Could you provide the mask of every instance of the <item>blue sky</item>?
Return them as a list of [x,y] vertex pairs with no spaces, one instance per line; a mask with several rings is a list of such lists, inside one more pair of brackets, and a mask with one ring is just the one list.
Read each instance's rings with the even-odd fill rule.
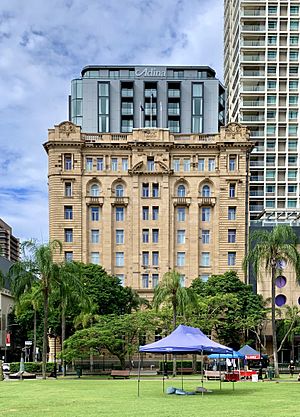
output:
[[47,129],[67,119],[68,98],[71,79],[78,77],[82,68],[87,65],[132,64],[209,65],[217,71],[218,77],[222,80],[222,59],[223,0],[53,0],[49,1],[31,0],[1,0],[0,9],[0,163],[0,217],[12,226],[15,236],[25,239],[35,238],[42,242],[48,242],[47,159],[42,144],[47,140]]

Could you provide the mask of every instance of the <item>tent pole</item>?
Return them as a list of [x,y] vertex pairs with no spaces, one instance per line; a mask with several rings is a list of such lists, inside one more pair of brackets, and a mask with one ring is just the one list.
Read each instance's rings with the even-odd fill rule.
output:
[[139,398],[140,390],[140,353],[139,351],[138,358],[138,396]]
[[181,375],[182,389],[183,391],[183,363],[182,354],[181,356]]
[[232,353],[232,361],[231,359],[232,365],[232,374],[233,372],[232,382],[233,386],[232,387],[234,392],[235,387],[234,386],[234,381],[235,383],[234,379],[235,373],[234,373],[233,358],[233,351]]
[[220,356],[220,352],[219,355],[219,370],[220,384],[220,391],[222,388],[221,381],[222,383],[221,379],[221,375],[222,377],[221,372],[221,365],[220,358],[221,360]]
[[201,378],[202,394],[202,398],[204,394],[204,376],[203,361],[203,348],[201,351]]
[[163,364],[162,368],[163,380],[163,394],[165,390],[164,389],[164,382],[165,372],[167,372],[167,370],[165,368],[165,364],[166,360],[165,358],[165,354],[163,354],[163,362],[162,366]]

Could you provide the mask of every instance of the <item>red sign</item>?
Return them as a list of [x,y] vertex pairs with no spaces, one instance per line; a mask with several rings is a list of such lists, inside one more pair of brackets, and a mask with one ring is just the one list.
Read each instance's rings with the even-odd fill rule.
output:
[[260,355],[258,354],[251,354],[253,355],[249,354],[251,355],[245,355],[246,360],[247,359],[252,360],[260,359]]
[[11,335],[10,333],[6,333],[6,347],[10,347],[11,345]]

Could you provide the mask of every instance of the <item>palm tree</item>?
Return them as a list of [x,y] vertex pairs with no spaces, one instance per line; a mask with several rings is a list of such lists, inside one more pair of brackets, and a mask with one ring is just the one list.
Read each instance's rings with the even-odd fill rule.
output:
[[62,245],[60,241],[55,240],[47,244],[39,245],[34,241],[27,241],[22,243],[22,247],[24,255],[24,260],[17,263],[12,266],[10,272],[12,283],[13,291],[18,294],[24,292],[31,287],[34,280],[39,280],[41,288],[41,292],[43,297],[43,308],[44,312],[43,323],[43,338],[42,361],[42,371],[43,379],[46,379],[46,370],[48,343],[48,327],[49,305],[49,297],[54,283],[58,280],[59,274],[59,265],[53,261],[53,255],[56,250],[62,251]]
[[192,292],[188,289],[182,286],[181,279],[181,275],[177,271],[173,270],[165,273],[161,282],[156,288],[154,292],[153,305],[157,311],[162,304],[170,304],[172,308],[173,318],[173,330],[175,330],[177,326],[177,317],[179,313],[184,315],[186,309],[189,305],[196,304],[194,297]]
[[[196,301],[193,292],[186,288],[182,286],[181,275],[177,271],[173,270],[165,273],[161,282],[156,288],[154,292],[153,305],[156,311],[158,310],[160,306],[164,304],[171,305],[172,309],[173,317],[173,330],[175,330],[177,326],[177,318],[178,314],[184,315],[187,307],[191,305],[196,305]],[[174,354],[173,365],[173,376],[176,376],[176,358]]]
[[33,359],[36,363],[37,357],[36,353],[37,343],[37,318],[38,312],[42,305],[43,300],[42,299],[41,287],[39,281],[35,281],[29,290],[18,296],[15,296],[16,302],[15,312],[17,317],[23,312],[28,310],[28,308],[33,308]]
[[[81,277],[81,270],[80,265],[72,262],[67,262],[59,265],[59,271],[58,278],[53,288],[53,300],[56,305],[58,300],[61,316],[61,340],[62,352],[64,347],[64,343],[66,336],[66,315],[71,306],[75,304],[82,306],[82,311],[87,311],[90,306],[89,299],[82,284]],[[63,364],[63,371],[65,377],[65,364]]]
[[289,225],[278,225],[270,231],[262,230],[253,232],[250,237],[250,249],[244,260],[244,268],[246,272],[249,265],[252,266],[258,278],[265,274],[271,273],[271,317],[272,339],[273,356],[274,360],[275,376],[279,377],[276,325],[275,296],[275,282],[277,273],[281,273],[282,265],[282,261],[287,262],[295,270],[297,279],[300,279],[300,257],[297,248],[297,236]]

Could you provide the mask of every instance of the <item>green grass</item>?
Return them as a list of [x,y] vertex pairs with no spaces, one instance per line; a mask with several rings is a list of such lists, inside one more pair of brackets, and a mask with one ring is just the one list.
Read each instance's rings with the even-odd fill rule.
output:
[[[224,383],[220,392],[218,382],[205,382],[203,386],[214,391],[208,394],[191,396],[167,395],[162,393],[162,380],[142,380],[140,384],[140,397],[137,396],[137,380],[102,380],[80,378],[82,379],[71,379],[20,381],[8,381],[0,382],[0,416],[45,417],[103,417],[173,417],[177,416],[184,417],[277,417],[300,417],[299,400],[300,383],[294,382],[261,382],[257,383],[247,382],[236,383],[234,392],[232,388],[232,383]],[[199,380],[187,378],[184,381],[184,389],[192,390],[201,385]],[[181,389],[181,379],[167,380],[165,386],[174,386]]]

